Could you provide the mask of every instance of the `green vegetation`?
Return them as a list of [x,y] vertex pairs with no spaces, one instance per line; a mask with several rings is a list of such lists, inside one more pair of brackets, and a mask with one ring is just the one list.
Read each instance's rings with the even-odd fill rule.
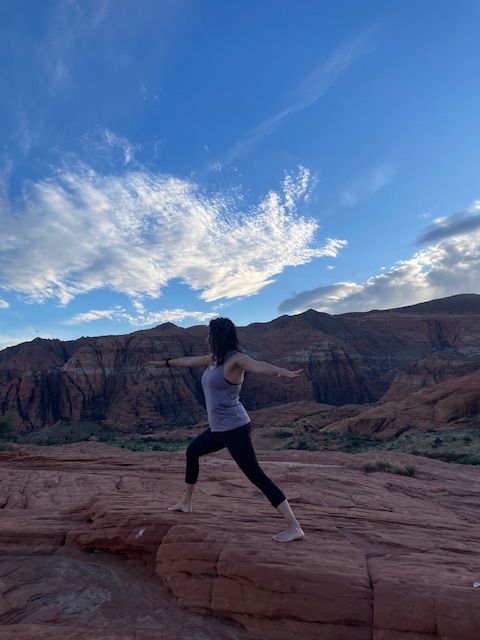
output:
[[[143,437],[137,434],[127,434],[95,422],[60,422],[49,427],[27,434],[14,437],[10,439],[21,444],[33,444],[39,446],[57,446],[88,441],[96,441],[134,451],[176,451],[185,449],[193,438],[170,439],[163,436],[158,437],[153,435]],[[0,431],[2,422],[0,418]],[[2,449],[0,444],[0,451],[8,449]]]
[[417,471],[415,466],[410,464],[403,467],[393,464],[387,461],[378,460],[374,462],[365,463],[363,466],[363,471],[366,473],[379,472],[392,473],[401,475],[405,476],[414,477]]
[[[0,417],[0,440],[15,440],[14,434],[17,427],[18,421],[16,415],[9,414]],[[14,448],[11,445],[5,442],[0,442],[0,452],[10,451]]]
[[284,439],[288,438],[292,436],[292,431],[282,430],[277,430],[274,434],[275,437],[277,438]]
[[[475,421],[468,419],[468,427],[465,420],[458,421],[451,430],[429,429],[425,431],[417,431],[414,425],[407,425],[398,430],[391,438],[382,440],[371,435],[345,434],[316,430],[311,424],[306,431],[303,422],[287,424],[277,428],[265,428],[266,441],[262,438],[262,446],[266,448],[312,451],[337,451],[352,454],[373,451],[395,452],[426,457],[452,463],[480,466],[480,417]],[[183,451],[201,429],[194,426],[191,431],[183,425],[178,424],[173,427],[156,431],[152,427],[146,435],[127,433],[113,429],[98,422],[60,422],[47,428],[26,434],[19,434],[16,426],[19,422],[14,415],[0,417],[0,451],[11,450],[10,442],[47,446],[54,446],[92,440],[134,451]],[[406,465],[401,474],[414,476],[416,471],[414,465]]]
[[476,420],[476,426],[471,422],[469,427],[465,428],[458,423],[459,429],[445,430],[431,429],[413,432],[414,426],[410,424],[396,432],[394,436],[386,440],[377,438],[370,435],[346,434],[311,430],[307,432],[293,424],[287,425],[283,428],[273,432],[273,436],[281,442],[276,448],[295,449],[310,451],[339,451],[347,453],[356,453],[372,451],[380,451],[397,452],[426,457],[461,464],[480,465],[480,420]]
[[405,471],[404,475],[406,475],[410,477],[414,477],[416,474],[417,470],[415,466],[411,464],[407,464],[409,465],[405,465],[404,470]]
[[348,453],[356,453],[376,449],[382,443],[377,439],[369,435],[347,434],[340,434],[328,432],[306,433],[296,436],[294,430],[290,432],[286,431],[282,431],[281,437],[275,431],[275,437],[283,439],[291,438],[291,442],[285,443],[285,448],[316,451],[340,451]]
[[4,439],[11,436],[15,431],[18,421],[16,417],[12,414],[8,414],[0,417],[0,438]]
[[116,441],[111,443],[122,448],[131,450],[132,451],[183,451],[194,438],[182,439],[169,439],[162,437],[157,438],[129,439],[130,440]]
[[466,455],[460,457],[453,462],[455,462],[459,464],[472,465],[480,465],[480,456],[476,456]]
[[415,426],[410,424],[401,428],[396,432],[394,437],[398,438],[399,437],[408,431],[412,429],[415,429]]
[[99,423],[93,422],[60,422],[53,425],[32,433],[18,437],[17,442],[24,444],[32,444],[40,446],[54,446],[86,441],[91,440],[96,440],[105,442],[109,442],[117,437],[121,437],[122,433],[111,429]]

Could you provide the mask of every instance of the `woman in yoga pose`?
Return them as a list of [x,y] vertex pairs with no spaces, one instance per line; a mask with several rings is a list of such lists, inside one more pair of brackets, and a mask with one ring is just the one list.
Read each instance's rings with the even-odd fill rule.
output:
[[192,496],[199,473],[199,458],[204,455],[218,451],[226,447],[247,478],[262,491],[273,506],[286,520],[287,528],[272,539],[278,542],[289,542],[303,538],[304,534],[284,494],[263,471],[259,465],[251,441],[249,417],[239,398],[245,372],[288,378],[295,378],[301,374],[302,370],[292,371],[253,359],[240,351],[236,328],[232,321],[227,318],[218,318],[211,321],[209,327],[208,341],[211,355],[171,358],[161,361],[153,361],[152,364],[163,367],[190,367],[201,366],[206,368],[202,376],[202,385],[205,397],[209,428],[199,435],[188,447],[186,453],[185,491],[183,499],[169,510],[191,512]]

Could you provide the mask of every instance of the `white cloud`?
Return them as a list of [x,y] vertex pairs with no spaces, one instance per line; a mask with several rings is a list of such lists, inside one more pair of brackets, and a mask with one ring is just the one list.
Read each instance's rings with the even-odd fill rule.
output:
[[476,200],[471,206],[464,211],[459,212],[447,217],[437,217],[433,222],[417,240],[416,244],[422,244],[441,240],[445,238],[457,236],[473,232],[480,229],[480,200]]
[[163,310],[158,312],[149,312],[145,310],[141,304],[137,304],[137,315],[128,314],[122,307],[117,306],[111,309],[103,310],[92,310],[87,312],[74,315],[68,322],[68,324],[73,324],[90,322],[103,319],[118,321],[126,321],[135,326],[145,326],[155,324],[162,324],[168,322],[180,322],[189,319],[201,323],[216,317],[217,313],[193,311],[182,309]]
[[[84,134],[81,139],[84,148],[88,151],[108,155],[115,152],[115,150],[119,150],[124,164],[127,165],[135,162],[135,154],[142,149],[141,144],[132,144],[126,137],[118,135],[106,128]],[[157,156],[159,141],[153,141],[154,156]]]
[[1,299],[0,300],[0,309],[10,308],[9,307],[9,303]]
[[127,138],[117,135],[107,129],[102,130],[102,135],[107,145],[111,147],[116,147],[121,149],[124,156],[124,160],[125,164],[129,164],[133,159],[134,161],[135,152],[141,149],[141,145],[133,145],[129,142]]
[[394,173],[393,167],[387,164],[381,164],[359,177],[353,180],[342,192],[340,196],[340,205],[348,207],[354,206],[372,196],[389,183],[393,177]]
[[[343,282],[302,292],[282,303],[278,310],[283,313],[297,313],[313,308],[320,311],[337,314],[345,312],[392,308],[415,304],[429,300],[464,293],[480,293],[480,229],[467,233],[462,225],[458,225],[459,235],[448,238],[417,252],[409,259],[397,262],[393,266],[370,278],[364,283]],[[446,227],[452,227],[459,221],[456,213],[451,224]]]
[[37,44],[37,54],[45,71],[51,89],[56,90],[68,84],[71,80],[72,65],[78,42],[84,38],[91,36],[106,20],[111,0],[98,0],[90,6],[72,1],[54,3],[50,10],[45,11],[48,27],[45,38]]
[[119,306],[115,306],[114,308],[105,310],[90,310],[86,312],[76,314],[66,321],[67,324],[87,323],[98,320],[116,320],[125,319],[126,313],[124,309]]
[[21,293],[31,301],[41,302],[54,298],[64,305],[79,294],[107,287],[137,300],[146,297],[156,298],[170,280],[179,279],[193,289],[207,302],[257,293],[288,266],[301,265],[323,255],[334,257],[346,243],[342,240],[330,239],[322,246],[315,243],[316,221],[302,217],[295,211],[295,197],[304,193],[309,172],[301,168],[297,178],[288,175],[280,192],[271,191],[256,205],[246,210],[238,210],[243,204],[242,194],[235,191],[208,195],[191,181],[147,172],[131,172],[120,175],[100,175],[84,164],[58,173],[50,179],[25,185],[23,202],[16,208],[5,206],[0,215],[2,261],[0,265],[0,289]]

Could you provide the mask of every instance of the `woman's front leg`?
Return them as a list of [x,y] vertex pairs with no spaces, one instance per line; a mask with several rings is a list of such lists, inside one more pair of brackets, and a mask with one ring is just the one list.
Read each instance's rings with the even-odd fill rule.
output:
[[184,496],[182,500],[173,506],[169,507],[169,511],[178,511],[188,513],[192,511],[191,501],[193,492],[196,484],[191,484],[185,483],[185,487]]
[[201,456],[220,450],[225,446],[211,430],[207,429],[194,439],[187,448],[186,455],[185,488],[183,499],[168,509],[171,511],[178,511],[188,513],[192,511],[192,497],[196,482],[197,482],[199,473],[199,460]]

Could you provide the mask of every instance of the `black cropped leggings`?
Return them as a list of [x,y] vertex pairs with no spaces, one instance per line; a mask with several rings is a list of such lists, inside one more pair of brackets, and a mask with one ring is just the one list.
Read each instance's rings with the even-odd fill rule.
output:
[[188,447],[186,453],[186,464],[185,483],[190,484],[196,484],[199,473],[199,458],[204,455],[218,451],[226,447],[233,458],[243,472],[252,483],[260,489],[275,508],[279,506],[286,498],[283,493],[264,472],[258,463],[252,444],[249,424],[228,431],[222,432],[212,432],[209,428],[201,433]]

